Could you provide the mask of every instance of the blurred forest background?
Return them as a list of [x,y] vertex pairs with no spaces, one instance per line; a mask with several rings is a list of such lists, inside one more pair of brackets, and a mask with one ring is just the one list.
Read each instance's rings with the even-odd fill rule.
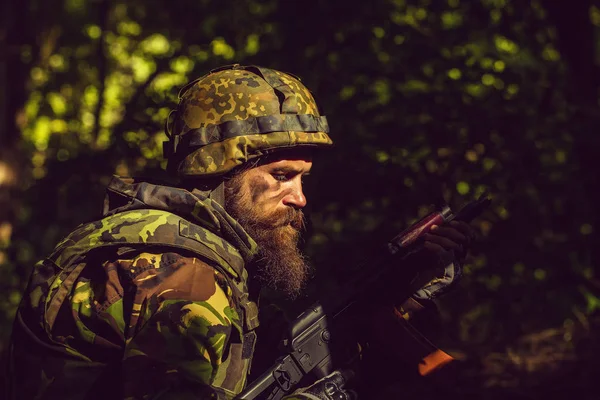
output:
[[2,2],[0,44],[0,351],[5,351],[13,316],[32,265],[78,224],[100,216],[104,188],[112,174],[164,177],[161,144],[166,138],[162,125],[182,85],[220,65],[235,63],[262,65],[298,74],[315,95],[330,123],[336,149],[320,159],[308,183],[310,230],[306,248],[317,267],[326,270],[340,260],[360,257],[364,244],[383,240],[430,210],[441,197],[456,207],[488,189],[494,196],[493,206],[475,223],[483,236],[470,258],[460,290],[448,296],[441,306],[448,333],[467,362],[463,374],[452,390],[463,398],[540,398],[544,396],[595,398],[600,356],[599,327],[600,283],[597,259],[600,251],[600,175],[597,165],[600,149],[598,93],[600,82],[600,1],[434,0],[311,1],[205,0],[9,0]]

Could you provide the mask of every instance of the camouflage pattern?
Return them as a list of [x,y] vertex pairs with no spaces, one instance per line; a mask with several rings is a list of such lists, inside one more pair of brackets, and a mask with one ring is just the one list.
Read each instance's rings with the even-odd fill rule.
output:
[[184,87],[180,94],[180,101],[172,122],[167,120],[167,130],[171,140],[165,144],[165,155],[169,160],[169,169],[181,176],[219,176],[247,161],[278,149],[302,146],[328,146],[333,143],[328,134],[328,126],[326,118],[320,115],[314,99],[310,92],[297,78],[282,72],[261,67],[236,65],[216,70]]
[[12,396],[19,399],[76,398],[208,398],[229,399],[241,391],[245,383],[253,351],[258,312],[256,302],[249,297],[246,266],[257,253],[256,244],[218,204],[193,192],[145,183],[135,184],[115,178],[109,189],[104,219],[80,226],[59,244],[51,256],[36,265],[17,315],[11,345],[11,368]]

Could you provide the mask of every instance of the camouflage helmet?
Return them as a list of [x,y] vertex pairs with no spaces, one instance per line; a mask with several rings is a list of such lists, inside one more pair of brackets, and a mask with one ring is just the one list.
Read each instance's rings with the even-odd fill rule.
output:
[[301,146],[331,146],[326,117],[320,115],[313,96],[298,78],[276,70],[255,66],[241,66],[237,64],[216,69],[183,87],[179,94],[179,103],[166,122],[166,130],[169,140],[164,146],[165,157],[168,161],[168,170],[181,177],[214,177],[219,176],[252,159],[278,150]]

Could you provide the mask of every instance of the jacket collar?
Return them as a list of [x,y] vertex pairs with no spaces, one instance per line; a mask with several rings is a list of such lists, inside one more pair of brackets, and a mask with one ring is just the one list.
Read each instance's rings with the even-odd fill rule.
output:
[[108,187],[104,203],[103,217],[126,211],[141,209],[155,209],[167,211],[175,214],[213,232],[236,247],[247,265],[253,259],[257,252],[257,244],[245,231],[237,221],[227,213],[220,204],[197,191],[190,192],[185,189],[143,182],[137,182],[131,178],[122,178],[114,176]]

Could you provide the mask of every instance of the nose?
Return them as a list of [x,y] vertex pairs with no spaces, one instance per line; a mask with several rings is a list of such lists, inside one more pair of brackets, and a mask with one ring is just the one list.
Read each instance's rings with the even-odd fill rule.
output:
[[294,184],[290,191],[283,197],[282,201],[284,205],[296,208],[296,209],[300,209],[306,207],[307,201],[302,189],[302,184],[299,179],[298,182],[294,182]]

